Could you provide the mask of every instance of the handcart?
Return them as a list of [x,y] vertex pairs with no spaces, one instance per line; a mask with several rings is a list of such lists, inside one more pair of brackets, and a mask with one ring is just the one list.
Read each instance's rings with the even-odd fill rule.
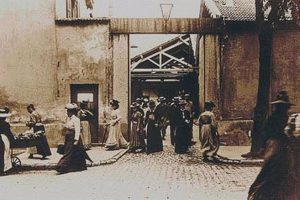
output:
[[21,160],[17,156],[23,153],[21,152],[14,153],[13,149],[23,149],[25,148],[37,146],[39,144],[44,133],[43,131],[39,131],[34,133],[30,132],[26,132],[15,137],[14,144],[12,144],[11,149],[11,158],[12,166],[13,168],[17,168],[21,166]]

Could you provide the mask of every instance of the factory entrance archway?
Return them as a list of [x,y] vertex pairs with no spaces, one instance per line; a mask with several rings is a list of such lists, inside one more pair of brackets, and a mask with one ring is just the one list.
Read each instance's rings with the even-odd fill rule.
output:
[[[205,35],[205,34],[218,36],[222,31],[222,21],[219,19],[189,18],[171,19],[167,20],[161,19],[129,19],[124,18],[120,19],[111,19],[110,29],[112,45],[112,69],[113,73],[112,80],[112,93],[111,98],[117,98],[120,102],[120,109],[123,115],[128,117],[124,122],[124,123],[128,124],[129,114],[129,106],[132,99],[131,94],[131,75],[130,68],[131,64],[130,59],[130,34],[201,34]],[[200,92],[198,96],[201,98]]]

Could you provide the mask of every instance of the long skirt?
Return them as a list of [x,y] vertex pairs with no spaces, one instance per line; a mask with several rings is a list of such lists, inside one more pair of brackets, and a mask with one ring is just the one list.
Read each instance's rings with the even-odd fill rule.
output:
[[[131,125],[130,144],[129,142],[129,145],[130,149],[134,150],[140,148],[141,148],[141,136],[140,138],[141,133],[137,131],[138,127],[136,122],[132,122]],[[140,131],[142,131],[141,129]]]
[[265,153],[265,163],[253,184],[251,186],[249,192],[248,200],[295,200],[298,198],[292,196],[297,188],[295,188],[295,171],[292,158],[291,153],[288,147],[282,141],[271,139],[267,141]]
[[219,141],[216,130],[214,130],[210,124],[205,124],[201,126],[200,132],[200,136],[201,148],[204,156],[214,156],[217,152],[219,148]]
[[189,132],[190,130],[188,125],[182,125],[184,126],[180,126],[175,129],[175,152],[179,154],[187,153],[188,149],[190,137],[190,133]]
[[149,123],[147,126],[147,154],[157,152],[163,151],[163,146],[161,134],[159,127],[154,126],[152,123]]
[[82,131],[81,137],[83,145],[85,149],[90,149],[91,147],[91,139],[90,124],[88,121],[81,121]]
[[123,136],[121,132],[121,130],[120,123],[116,123],[114,126],[110,126],[109,133],[105,146],[105,147],[109,149],[120,148],[127,148],[128,144],[128,143]]
[[74,145],[74,138],[75,134],[74,133],[70,133],[68,130],[65,136],[65,152],[63,156],[59,161],[55,170],[61,173],[64,173],[76,171],[82,171],[87,169],[86,164],[86,159],[90,161],[90,159],[85,151],[80,137],[77,145]]
[[34,132],[41,131],[43,131],[44,133],[40,138],[39,140],[39,144],[34,147],[27,148],[27,153],[32,154],[38,154],[43,156],[44,157],[49,156],[51,155],[51,151],[48,143],[46,135],[45,136],[45,130],[44,126],[34,126],[33,129]]
[[6,135],[2,134],[0,134],[0,174],[7,171],[12,168],[11,156],[10,143]]

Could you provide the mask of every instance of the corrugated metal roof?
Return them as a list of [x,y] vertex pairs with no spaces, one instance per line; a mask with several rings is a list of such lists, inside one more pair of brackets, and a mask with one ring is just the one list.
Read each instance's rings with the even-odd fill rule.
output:
[[239,21],[254,21],[255,19],[255,0],[204,0],[204,4],[209,11],[210,15],[215,18],[222,17],[226,20]]

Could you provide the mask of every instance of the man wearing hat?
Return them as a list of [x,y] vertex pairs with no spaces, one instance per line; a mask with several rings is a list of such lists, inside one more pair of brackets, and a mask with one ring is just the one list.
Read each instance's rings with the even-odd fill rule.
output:
[[11,157],[10,158],[11,154],[10,149],[14,144],[14,137],[10,129],[10,126],[8,122],[6,122],[6,118],[11,116],[10,112],[9,114],[9,109],[0,109],[0,175],[12,168]]
[[297,186],[297,170],[294,165],[296,159],[292,156],[291,143],[294,137],[290,137],[284,132],[288,121],[288,111],[293,104],[290,102],[286,91],[282,91],[278,93],[275,101],[271,102],[273,109],[272,113],[268,118],[264,130],[265,135],[264,146],[265,148],[263,154],[264,164],[254,183],[250,186],[248,199],[278,199],[282,200],[293,199],[300,199],[296,197],[299,184]]

